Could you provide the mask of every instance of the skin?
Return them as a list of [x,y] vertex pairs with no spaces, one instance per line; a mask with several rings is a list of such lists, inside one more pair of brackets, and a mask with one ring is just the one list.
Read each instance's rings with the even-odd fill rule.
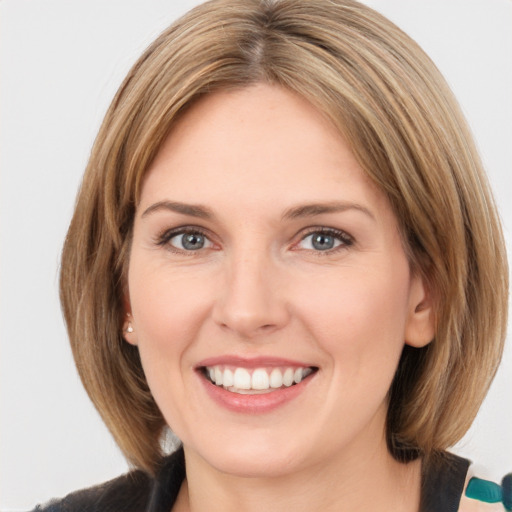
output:
[[[188,475],[174,510],[260,510],[263,505],[272,510],[418,510],[421,463],[399,464],[388,453],[385,437],[386,398],[404,343],[419,347],[426,344],[434,337],[430,299],[421,278],[411,274],[394,215],[385,196],[371,184],[336,129],[309,102],[277,86],[260,84],[239,90],[214,93],[199,102],[176,124],[147,173],[137,210],[129,266],[126,308],[134,332],[125,333],[126,341],[138,346],[149,386],[168,424],[184,444]],[[202,359],[226,355],[290,358],[319,368],[298,397],[264,414],[243,414],[221,407],[209,397],[195,367]],[[192,225],[207,233],[203,249],[185,251],[178,235],[161,242],[163,232]],[[343,210],[282,218],[285,211],[305,204],[343,202]],[[312,243],[311,231],[329,227],[344,233],[330,250],[318,250]],[[155,206],[165,200],[208,207],[213,216],[208,219]]]

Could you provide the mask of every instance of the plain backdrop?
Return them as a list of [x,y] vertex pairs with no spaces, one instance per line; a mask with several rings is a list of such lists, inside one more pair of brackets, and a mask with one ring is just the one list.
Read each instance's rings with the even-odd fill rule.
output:
[[[168,24],[198,2],[162,0],[3,0],[0,4],[0,205],[1,253],[0,266],[0,510],[28,510],[37,503],[107,479],[127,470],[127,465],[80,385],[72,360],[60,311],[57,288],[60,249],[71,215],[76,192],[94,138],[108,104],[126,72],[143,50]],[[509,243],[512,238],[512,2],[508,0],[366,0],[368,4],[387,15],[421,44],[448,79],[468,118],[493,185]],[[455,451],[478,462],[481,474],[497,480],[512,468],[512,355],[509,345],[501,369],[473,427]]]

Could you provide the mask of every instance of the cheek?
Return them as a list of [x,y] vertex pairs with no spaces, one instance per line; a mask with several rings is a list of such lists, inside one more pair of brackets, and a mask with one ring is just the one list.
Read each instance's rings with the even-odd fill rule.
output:
[[150,387],[158,402],[158,395],[168,389],[174,389],[181,377],[181,370],[186,361],[187,351],[199,337],[199,332],[208,313],[207,303],[210,291],[204,286],[199,286],[197,280],[182,272],[179,276],[165,268],[153,266],[134,260],[131,265],[129,275],[130,302],[141,360]]
[[138,264],[135,260],[129,275],[130,300],[133,314],[137,329],[139,345],[151,345],[162,351],[174,349],[182,343],[193,338],[201,324],[201,320],[206,314],[206,304],[210,293],[206,286],[200,286],[198,282],[209,282],[183,272],[179,273],[173,272],[168,269],[144,264]]
[[331,276],[313,285],[305,283],[304,289],[295,291],[295,297],[301,297],[300,314],[316,341],[326,353],[330,355],[335,371],[339,372],[343,378],[352,379],[362,374],[371,379],[375,375],[385,374],[387,379],[392,378],[403,347],[408,303],[408,273],[401,270],[394,271],[392,267],[386,271],[361,272],[351,269],[339,277]]
[[199,286],[198,280],[183,274],[179,276],[164,268],[152,268],[150,263],[133,260],[129,274],[129,285],[131,306],[140,357],[147,381],[155,400],[172,431],[186,432],[181,419],[191,401],[188,392],[183,370],[192,365],[188,354],[200,336],[200,331],[208,314],[208,303],[210,291],[206,286]]

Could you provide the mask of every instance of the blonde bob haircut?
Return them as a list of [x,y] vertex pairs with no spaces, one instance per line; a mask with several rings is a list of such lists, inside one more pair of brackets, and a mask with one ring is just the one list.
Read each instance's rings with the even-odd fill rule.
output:
[[136,348],[123,340],[124,299],[134,217],[146,171],[173,125],[196,100],[219,90],[236,89],[263,82],[283,87],[306,98],[338,128],[368,176],[387,196],[396,215],[412,270],[423,277],[435,304],[436,336],[426,348],[405,347],[389,395],[387,426],[388,449],[401,462],[434,455],[459,441],[471,424],[488,389],[501,358],[506,326],[508,274],[503,238],[493,199],[469,130],[454,97],[436,67],[415,42],[382,15],[352,0],[213,0],[195,8],[161,34],[134,65],[112,101],[93,147],[63,250],[60,284],[61,299],[76,365],[87,392],[128,460],[152,474],[162,460],[166,424],[150,392]]

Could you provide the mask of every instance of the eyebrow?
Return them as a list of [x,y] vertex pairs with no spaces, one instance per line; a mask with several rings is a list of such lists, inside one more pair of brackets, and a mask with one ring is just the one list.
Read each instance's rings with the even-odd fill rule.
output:
[[[338,201],[323,203],[314,203],[301,205],[287,209],[282,216],[282,220],[291,220],[312,217],[323,214],[336,213],[343,212],[349,210],[356,210],[361,212],[370,217],[371,219],[376,220],[372,212],[368,208],[356,203]],[[172,201],[160,201],[148,207],[142,214],[141,219],[158,211],[165,210],[203,219],[210,220],[215,217],[211,209],[199,204],[191,204]]]
[[301,218],[313,217],[317,215],[343,212],[349,210],[356,210],[361,212],[370,217],[371,219],[376,220],[375,216],[373,214],[368,208],[356,203],[340,201],[332,201],[334,202],[322,203],[314,203],[293,207],[285,211],[281,218],[284,220],[291,220]]
[[142,213],[141,218],[143,218],[151,214],[161,210],[166,210],[194,217],[205,219],[212,219],[214,216],[213,212],[208,208],[204,206],[171,201],[160,201],[150,206]]

